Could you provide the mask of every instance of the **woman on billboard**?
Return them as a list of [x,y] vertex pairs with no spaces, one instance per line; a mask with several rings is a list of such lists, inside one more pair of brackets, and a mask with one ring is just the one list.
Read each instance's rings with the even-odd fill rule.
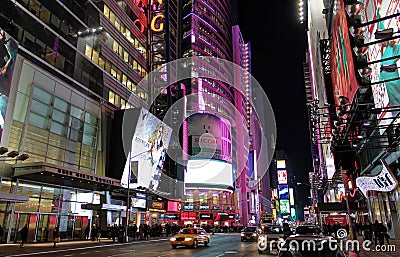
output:
[[164,127],[162,123],[159,123],[156,127],[149,139],[150,147],[149,152],[150,154],[151,168],[152,166],[149,187],[151,189],[157,189],[159,185],[160,177],[161,179],[162,168],[165,160],[166,148],[163,143]]

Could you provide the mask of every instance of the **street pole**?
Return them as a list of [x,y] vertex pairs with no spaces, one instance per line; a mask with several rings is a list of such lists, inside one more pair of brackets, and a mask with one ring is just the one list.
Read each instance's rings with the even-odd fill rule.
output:
[[126,236],[125,240],[127,243],[129,239],[128,232],[129,221],[130,207],[130,189],[131,171],[131,151],[129,151],[129,167],[128,180],[127,185],[128,183],[127,190],[127,202],[126,219],[125,236]]
[[345,175],[344,170],[341,170],[342,180],[344,185],[345,193],[345,197],[347,212],[348,220],[349,232],[349,236],[350,240],[354,240],[355,239],[353,234],[352,227],[352,223],[350,213],[349,200],[348,202],[349,194],[349,188],[348,183],[349,182],[345,183]]

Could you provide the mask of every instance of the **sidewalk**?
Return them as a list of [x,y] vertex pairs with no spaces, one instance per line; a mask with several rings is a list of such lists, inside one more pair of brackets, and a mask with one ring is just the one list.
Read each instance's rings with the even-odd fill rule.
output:
[[131,237],[128,243],[118,243],[117,240],[113,243],[112,239],[105,238],[101,238],[100,242],[98,241],[85,240],[73,241],[60,241],[54,249],[53,246],[53,242],[37,243],[30,243],[24,244],[24,248],[20,248],[19,243],[7,244],[0,244],[0,257],[20,256],[28,256],[34,253],[36,255],[41,253],[39,252],[44,252],[55,251],[53,252],[66,251],[71,248],[75,249],[93,247],[102,247],[115,245],[122,244],[127,244],[153,241],[154,240],[160,241],[161,240],[167,240],[170,238],[164,237],[153,238],[149,240],[133,240]]

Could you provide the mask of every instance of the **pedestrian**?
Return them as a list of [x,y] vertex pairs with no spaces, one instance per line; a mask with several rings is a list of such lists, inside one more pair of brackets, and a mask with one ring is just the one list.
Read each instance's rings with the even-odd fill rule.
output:
[[136,224],[137,223],[135,223],[132,228],[133,235],[133,239],[136,240],[138,228]]
[[56,244],[60,242],[60,235],[59,228],[57,227],[55,227],[55,230],[53,232],[53,247],[56,247]]
[[4,231],[1,225],[0,226],[0,242],[2,242],[2,238],[4,233]]
[[387,227],[382,223],[379,223],[380,238],[380,242],[382,246],[384,244],[384,240],[386,240],[386,241],[389,246],[389,240],[390,236],[389,236]]
[[24,244],[27,243],[28,231],[28,225],[26,224],[20,231],[21,235],[21,239],[20,248],[24,248]]
[[96,241],[97,235],[97,229],[96,224],[93,224],[91,232],[91,239],[92,241]]
[[97,241],[100,242],[102,230],[100,224],[97,229]]
[[285,222],[284,224],[283,222],[283,238],[285,241],[287,237],[288,238],[292,233],[290,229],[289,224]]
[[85,233],[84,231],[85,235],[85,239],[89,239],[90,237],[90,228],[88,224],[85,229]]

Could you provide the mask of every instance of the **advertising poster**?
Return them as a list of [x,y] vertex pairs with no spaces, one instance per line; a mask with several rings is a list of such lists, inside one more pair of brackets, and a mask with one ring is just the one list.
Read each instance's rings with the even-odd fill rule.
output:
[[231,162],[232,161],[231,154],[231,127],[219,118],[214,115],[208,114],[198,114],[194,114],[189,117],[189,133],[191,140],[191,155],[196,158],[215,159]]
[[334,20],[332,28],[332,34],[331,53],[330,60],[332,77],[333,93],[334,93],[335,105],[339,105],[339,97],[342,96],[347,97],[351,103],[359,85],[355,74],[353,58],[353,51],[351,47],[349,36],[349,31],[347,23],[346,13],[343,1],[339,1],[338,8],[334,16]]
[[127,187],[129,182],[129,188],[135,188],[139,186],[148,187],[146,188],[157,190],[159,186],[162,170],[166,156],[166,152],[168,147],[172,132],[172,128],[171,128],[146,110],[141,107],[132,140],[131,148],[126,162],[121,181],[122,185]]
[[286,184],[288,183],[287,176],[287,170],[277,170],[278,184]]
[[289,199],[289,189],[288,185],[278,185],[279,189],[279,199]]
[[15,40],[7,33],[0,27],[0,141],[1,143],[1,138],[4,127],[5,121],[5,117],[8,101],[11,84],[15,60],[17,55],[18,45],[17,41]]
[[[384,108],[378,117],[379,126],[389,125],[399,112],[397,111],[389,110],[400,105],[400,90],[399,69],[400,49],[399,38],[391,38],[398,35],[400,21],[400,17],[396,16],[382,21],[373,23],[369,25],[365,36],[367,42],[371,44],[368,50],[368,62],[373,62],[369,66],[372,70],[371,77],[372,89],[374,100],[375,108]],[[386,17],[400,12],[400,5],[398,1],[385,1],[380,0],[376,1],[368,1],[365,6],[365,17],[370,21]],[[384,133],[386,129],[381,129],[380,134]]]
[[290,207],[289,200],[283,199],[284,200],[280,200],[280,208],[281,214],[285,215],[286,214],[290,214]]

